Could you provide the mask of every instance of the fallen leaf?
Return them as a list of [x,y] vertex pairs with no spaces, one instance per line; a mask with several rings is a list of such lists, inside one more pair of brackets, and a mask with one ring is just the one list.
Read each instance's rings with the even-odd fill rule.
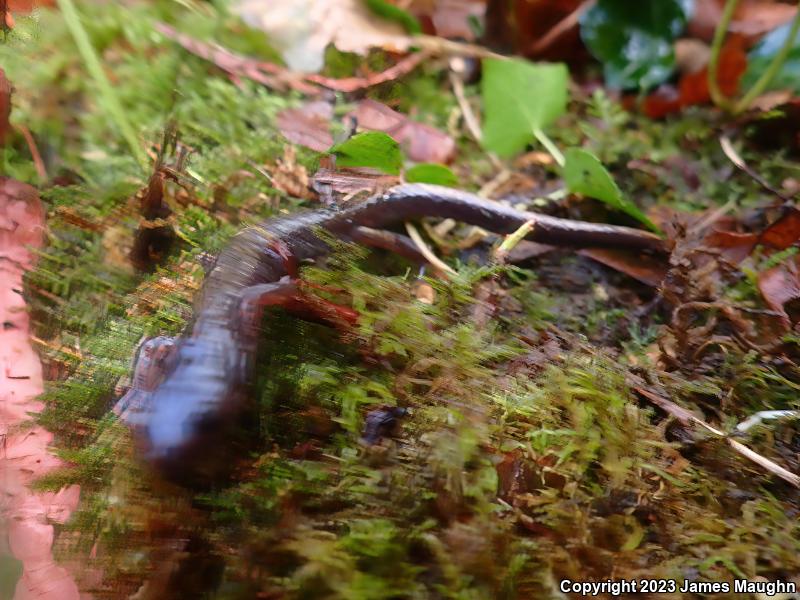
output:
[[361,0],[238,0],[232,8],[249,26],[262,30],[268,35],[270,43],[278,49],[290,69],[303,72],[317,72],[324,66],[325,50],[331,43],[340,51],[365,55],[371,48],[376,47],[396,52],[406,51],[410,46],[411,41],[401,26],[374,15]]
[[555,250],[555,246],[552,246],[526,240],[522,240],[510,251],[506,257],[507,262],[512,263],[516,263],[540,256]]
[[431,18],[436,34],[441,37],[448,38],[458,38],[468,41],[474,41],[476,37],[474,28],[470,25],[471,20],[480,21],[483,17],[486,3],[482,1],[458,0],[440,0],[434,3],[434,9]]
[[784,215],[765,229],[761,234],[759,238],[759,243],[780,250],[786,249],[794,244],[800,237],[800,210],[791,206]]
[[655,257],[623,250],[607,249],[582,249],[578,253],[615,270],[625,274],[651,287],[659,287],[666,274],[668,265],[663,261]]
[[758,274],[758,287],[767,305],[773,310],[783,315],[791,322],[797,322],[800,306],[793,308],[787,305],[792,302],[800,299],[800,274],[796,257],[792,257],[771,268]]
[[[643,112],[651,118],[660,118],[680,111],[689,106],[709,103],[711,98],[708,86],[708,69],[706,64],[701,69],[683,74],[676,88],[669,84],[660,87],[646,98],[642,107]],[[720,52],[717,71],[718,86],[723,95],[731,97],[737,93],[741,79],[747,68],[747,56],[745,52],[745,39],[738,35],[729,35]]]
[[790,22],[797,12],[797,6],[780,2],[765,2],[761,0],[745,0],[738,5],[732,22],[729,31],[747,36],[757,37],[773,30],[778,27]]
[[410,159],[416,162],[431,163],[449,163],[454,157],[456,148],[454,140],[448,135],[431,126],[411,120],[406,116],[374,100],[367,99],[360,102],[356,109],[350,114],[357,122],[360,128],[386,133],[400,143]]
[[715,230],[708,234],[704,240],[704,245],[718,251],[721,257],[733,265],[737,265],[749,256],[758,241],[758,235],[751,233],[742,233],[720,230]]
[[286,109],[279,112],[277,116],[277,125],[282,134],[290,141],[322,153],[332,146],[334,141],[329,129],[331,119],[333,115],[333,107],[326,101],[316,101],[304,105],[299,108]]
[[[766,2],[762,0],[742,0],[737,7],[730,25],[728,31],[732,33],[738,33],[751,38],[760,36],[792,20],[796,10],[796,6],[779,2]],[[687,29],[690,35],[710,42],[713,37],[715,29],[721,18],[726,0],[695,0],[694,9]]]
[[285,192],[292,197],[312,200],[316,197],[310,187],[309,177],[306,168],[297,162],[295,148],[287,145],[282,158],[277,160],[275,166],[268,168],[272,177],[272,186]]

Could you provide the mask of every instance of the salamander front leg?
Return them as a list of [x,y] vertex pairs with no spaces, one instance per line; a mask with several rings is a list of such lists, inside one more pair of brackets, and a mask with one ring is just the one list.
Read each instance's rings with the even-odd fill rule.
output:
[[153,393],[171,371],[174,366],[176,339],[168,337],[160,336],[145,341],[139,348],[134,364],[132,383],[127,393],[118,400],[112,410],[120,419],[129,425],[141,424],[150,410],[150,400]]
[[310,321],[319,322],[337,327],[350,327],[358,321],[358,314],[350,308],[328,301],[313,294],[306,293],[302,290],[307,284],[299,280],[284,277],[279,282],[252,286],[242,292],[237,317],[242,333],[246,336],[255,337],[261,321],[264,308],[268,306],[279,306],[296,316]]

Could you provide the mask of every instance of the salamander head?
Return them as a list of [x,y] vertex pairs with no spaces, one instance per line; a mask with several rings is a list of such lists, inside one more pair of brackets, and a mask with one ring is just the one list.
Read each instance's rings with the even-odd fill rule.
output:
[[242,397],[238,369],[234,368],[240,358],[229,336],[205,336],[181,341],[175,350],[174,367],[161,384],[154,390],[150,401],[151,413],[143,430],[145,458],[172,478],[184,471],[191,472],[198,466],[205,471],[203,463],[214,454],[222,454],[218,445],[224,442],[223,435],[242,408]]

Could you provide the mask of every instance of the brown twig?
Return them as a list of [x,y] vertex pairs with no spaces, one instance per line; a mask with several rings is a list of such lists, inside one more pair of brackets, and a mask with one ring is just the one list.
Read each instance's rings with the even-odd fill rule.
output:
[[728,159],[739,169],[749,176],[767,191],[777,196],[786,202],[793,202],[792,198],[787,196],[773,187],[760,175],[753,170],[736,151],[733,147],[731,141],[727,135],[722,135],[719,139],[721,148]]
[[26,142],[39,178],[41,182],[47,181],[48,177],[45,165],[32,134],[28,128],[22,125],[14,125],[22,135]]
[[537,40],[530,46],[529,53],[533,55],[537,55],[544,51],[561,36],[577,25],[580,18],[584,13],[596,3],[596,0],[586,0],[578,6],[578,7],[549,30],[547,34]]
[[685,426],[698,425],[715,435],[724,439],[733,450],[794,486],[800,488],[800,477],[769,459],[757,453],[748,447],[728,436],[722,431],[715,428],[693,414],[688,410],[670,400],[641,387],[632,388],[642,396],[658,406],[663,410],[673,416]]
[[431,57],[433,52],[429,50],[422,50],[406,57],[393,66],[379,73],[375,73],[364,77],[354,77],[335,79],[313,74],[304,76],[306,80],[335,91],[349,93],[394,80],[411,72],[425,60]]
[[321,91],[318,87],[303,81],[296,75],[285,69],[274,64],[260,61],[239,55],[219,45],[206,43],[179,32],[167,24],[156,22],[155,29],[168,38],[176,42],[189,52],[212,63],[233,77],[243,77],[279,91],[285,91],[288,87],[307,95],[319,95]]
[[425,50],[429,50],[438,55],[465,56],[475,58],[487,58],[506,59],[507,57],[492,51],[487,48],[478,45],[453,41],[435,36],[419,35],[413,38],[414,44]]
[[235,81],[241,78],[246,78],[282,92],[289,88],[310,96],[319,96],[324,88],[345,93],[349,93],[391,81],[403,76],[412,71],[425,60],[436,54],[447,54],[480,57],[504,58],[487,49],[476,45],[453,42],[430,36],[419,36],[414,38],[416,44],[421,47],[420,51],[409,55],[384,71],[363,77],[353,77],[338,79],[330,78],[315,74],[297,74],[277,64],[252,59],[235,53],[217,44],[206,43],[179,32],[165,23],[157,22],[154,28],[168,38],[176,42],[189,52],[212,63],[224,71]]
[[290,88],[309,96],[319,96],[322,92],[322,88],[348,93],[363,89],[394,80],[410,72],[431,56],[434,51],[425,49],[406,57],[393,66],[382,72],[363,77],[353,77],[336,79],[314,74],[303,75],[294,73],[279,65],[253,59],[239,55],[219,45],[206,43],[179,32],[165,23],[156,23],[155,28],[162,34],[176,42],[189,52],[212,63],[227,73],[233,78],[247,78],[272,89],[283,91]]

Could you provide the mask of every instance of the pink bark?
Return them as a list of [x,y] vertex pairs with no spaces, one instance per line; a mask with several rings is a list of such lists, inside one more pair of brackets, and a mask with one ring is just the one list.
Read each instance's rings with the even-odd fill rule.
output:
[[78,600],[81,596],[74,580],[67,570],[55,562],[52,553],[55,523],[64,523],[77,506],[80,491],[78,486],[71,486],[56,492],[34,492],[29,487],[35,479],[62,465],[61,461],[48,451],[53,435],[39,426],[30,427],[31,414],[41,411],[44,405],[37,399],[43,390],[42,366],[29,341],[29,319],[22,294],[24,272],[35,265],[35,255],[29,247],[41,247],[43,239],[44,213],[36,189],[14,180],[0,177],[0,440],[5,442],[0,449],[0,524],[4,523],[8,546],[13,556],[23,563],[23,574],[17,585],[14,600]]

